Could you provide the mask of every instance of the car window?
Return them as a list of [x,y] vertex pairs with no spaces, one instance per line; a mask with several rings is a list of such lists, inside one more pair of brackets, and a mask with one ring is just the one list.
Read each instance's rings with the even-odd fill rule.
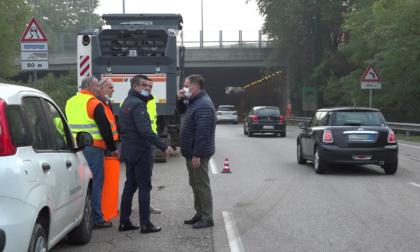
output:
[[317,112],[314,117],[313,117],[311,122],[309,126],[310,127],[322,126],[326,126],[328,122],[329,114],[328,112]]
[[236,111],[236,108],[234,107],[219,107],[218,111]]
[[7,123],[9,128],[11,140],[14,147],[31,146],[31,139],[27,123],[22,120],[22,116],[21,107],[17,105],[9,105],[6,107],[5,114],[6,112]]
[[341,111],[336,113],[336,116],[334,121],[334,125],[337,126],[353,125],[368,126],[379,126],[383,125],[380,115],[380,112],[372,111]]
[[259,116],[271,116],[280,115],[280,111],[277,109],[260,109],[256,110],[256,115]]
[[25,112],[29,122],[29,130],[32,136],[32,145],[34,149],[39,150],[53,150],[54,148],[51,140],[51,136],[46,118],[41,102],[39,98],[31,97],[26,97],[22,99]]
[[58,150],[70,150],[71,148],[71,141],[68,136],[70,136],[69,135],[65,120],[63,119],[55,106],[47,100],[45,100],[47,105],[46,113],[50,120],[50,122],[54,125],[49,125],[52,130],[54,138],[53,139],[56,143]]

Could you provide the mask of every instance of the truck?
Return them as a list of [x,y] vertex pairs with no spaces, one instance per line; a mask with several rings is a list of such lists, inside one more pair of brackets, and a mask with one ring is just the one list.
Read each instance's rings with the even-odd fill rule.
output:
[[[182,32],[183,20],[181,14],[103,14],[102,18],[107,24],[97,29],[88,29],[80,32],[77,39],[78,83],[86,76],[94,76],[100,80],[104,78],[109,78],[113,81],[115,90],[111,102],[118,125],[118,115],[121,102],[125,99],[130,88],[131,79],[134,75],[143,74],[154,80],[152,95],[156,97],[157,103],[157,129],[159,137],[175,150],[179,145],[179,138],[181,119],[175,108],[177,93],[184,79],[185,48],[182,44]],[[155,156],[155,162],[166,162],[168,157],[165,153],[156,149]]]

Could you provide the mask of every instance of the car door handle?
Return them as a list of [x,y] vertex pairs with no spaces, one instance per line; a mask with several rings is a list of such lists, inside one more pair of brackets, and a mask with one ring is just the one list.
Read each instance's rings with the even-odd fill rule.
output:
[[68,160],[67,159],[66,164],[67,168],[71,167],[72,165],[72,163]]
[[42,169],[45,171],[47,171],[51,169],[50,165],[47,163],[42,163]]

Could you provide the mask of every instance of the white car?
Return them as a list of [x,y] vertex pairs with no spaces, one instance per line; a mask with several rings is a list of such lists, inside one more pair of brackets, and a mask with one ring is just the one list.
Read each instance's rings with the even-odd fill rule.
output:
[[0,251],[46,251],[51,248],[65,236],[67,235],[70,242],[78,244],[85,244],[89,242],[92,234],[92,174],[81,150],[85,147],[93,144],[93,137],[88,133],[82,132],[77,135],[77,145],[65,118],[55,103],[49,96],[38,90],[21,86],[4,84],[0,84]]
[[235,124],[238,124],[238,113],[234,105],[220,105],[217,110],[217,124],[224,122]]

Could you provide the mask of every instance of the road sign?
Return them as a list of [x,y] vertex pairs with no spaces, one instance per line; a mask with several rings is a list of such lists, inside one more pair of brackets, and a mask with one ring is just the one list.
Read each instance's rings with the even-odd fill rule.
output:
[[48,61],[48,60],[44,61],[22,61],[21,64],[22,70],[35,70],[48,69],[49,66]]
[[381,89],[381,82],[361,82],[361,89]]
[[21,38],[20,42],[48,42],[48,40],[44,33],[35,19],[33,17],[26,29]]
[[303,105],[302,110],[305,111],[315,111],[317,108],[317,88],[315,87],[303,87],[302,90],[303,91],[302,96]]
[[371,65],[370,64],[363,76],[361,80],[361,82],[380,82],[381,80],[381,79],[378,73],[375,68]]
[[21,60],[24,61],[33,61],[48,60],[48,52],[21,52]]
[[48,51],[48,43],[29,43],[23,42],[25,43],[21,43],[21,51]]

